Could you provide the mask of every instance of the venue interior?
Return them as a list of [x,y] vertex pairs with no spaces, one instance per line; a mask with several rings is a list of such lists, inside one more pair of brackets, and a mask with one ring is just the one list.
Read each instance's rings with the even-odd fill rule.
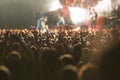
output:
[[0,80],[120,80],[120,0],[0,0]]

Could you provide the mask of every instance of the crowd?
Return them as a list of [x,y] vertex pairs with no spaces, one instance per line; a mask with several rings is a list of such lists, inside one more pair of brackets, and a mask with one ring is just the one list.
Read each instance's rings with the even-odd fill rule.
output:
[[[71,28],[70,30],[58,29],[42,33],[38,30],[19,29],[0,29],[0,80],[120,80],[119,74],[120,72],[120,63],[119,65],[120,57],[120,42],[119,44],[120,37],[119,33],[120,34],[119,30],[109,29],[97,31],[98,30],[85,30],[73,31]],[[114,44],[112,43],[116,44],[118,45],[112,45]]]

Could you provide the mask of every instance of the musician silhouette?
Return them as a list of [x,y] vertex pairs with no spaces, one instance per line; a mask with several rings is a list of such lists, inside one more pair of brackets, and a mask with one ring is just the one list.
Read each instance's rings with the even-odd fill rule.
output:
[[46,26],[46,22],[48,17],[47,16],[43,16],[37,20],[37,25],[36,29],[41,31],[44,32],[45,31],[47,27]]
[[96,9],[91,9],[91,14],[90,12],[91,20],[91,25],[92,29],[96,29],[97,19],[98,16],[96,11],[94,10]]

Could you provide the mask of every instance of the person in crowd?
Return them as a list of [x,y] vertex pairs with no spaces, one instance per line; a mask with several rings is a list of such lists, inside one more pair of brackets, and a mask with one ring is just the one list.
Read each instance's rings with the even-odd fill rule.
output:
[[[73,65],[69,65],[71,64],[64,66],[62,70],[61,69],[61,73],[60,80],[78,80],[78,74],[77,76],[78,72],[77,74],[78,70],[77,72],[77,67]],[[69,77],[68,78],[68,76],[69,76]]]
[[0,66],[0,80],[13,80],[11,78],[12,76],[10,70],[9,71],[8,67],[1,65]]
[[20,54],[20,53],[17,52],[17,51],[13,51],[11,52],[7,55],[5,60],[5,64],[10,70],[12,75],[12,79],[16,80],[20,80],[22,78],[23,72],[23,63],[21,59],[22,58]]
[[74,65],[73,56],[70,54],[65,54],[61,56],[60,57],[60,61],[62,65],[63,66],[70,65],[70,64]]
[[100,80],[99,77],[99,73],[98,69],[95,65],[91,63],[86,63],[88,64],[84,64],[80,69],[78,73],[79,80],[91,80],[95,79],[96,80]]

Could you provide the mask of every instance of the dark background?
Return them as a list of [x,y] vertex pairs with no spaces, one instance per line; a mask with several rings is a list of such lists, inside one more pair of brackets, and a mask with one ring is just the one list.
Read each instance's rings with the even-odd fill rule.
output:
[[1,28],[6,28],[10,27],[8,28],[13,27],[11,28],[16,27],[14,28],[18,27],[16,28],[28,27],[32,25],[36,25],[36,22],[38,21],[36,21],[39,16],[40,12],[42,13],[43,12],[47,11],[47,9],[46,4],[47,6],[46,2],[50,0],[0,0],[0,28],[3,27]]

